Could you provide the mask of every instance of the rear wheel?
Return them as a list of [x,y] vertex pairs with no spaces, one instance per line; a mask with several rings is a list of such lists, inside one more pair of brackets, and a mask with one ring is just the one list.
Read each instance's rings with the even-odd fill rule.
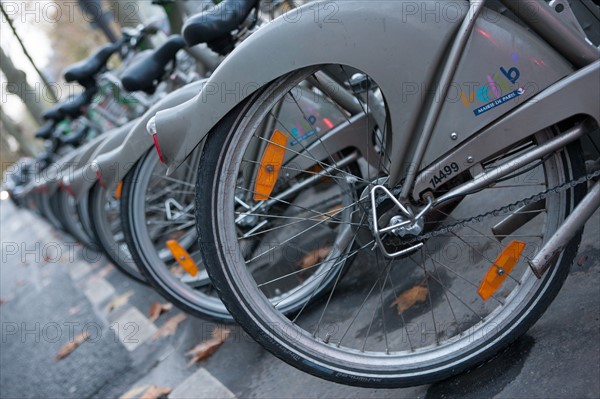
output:
[[74,199],[63,190],[60,190],[55,193],[58,216],[67,232],[70,234],[82,244],[91,248],[96,249],[97,245],[92,237],[86,233],[79,217]]
[[[219,298],[210,281],[199,253],[199,246],[195,229],[194,204],[194,185],[200,150],[195,151],[186,162],[172,175],[166,177],[166,168],[159,160],[155,150],[151,149],[138,162],[124,179],[121,202],[121,213],[123,217],[125,238],[134,260],[149,283],[165,298],[181,309],[198,317],[207,317],[213,320],[231,322],[232,318]],[[193,262],[192,269],[184,269],[176,260],[168,244],[170,242],[188,253]]]
[[89,203],[90,221],[97,241],[111,261],[116,267],[129,276],[140,282],[146,283],[144,278],[137,267],[125,242],[119,211],[120,211],[119,199],[115,198],[115,192],[109,192],[98,183],[96,183],[89,192]]
[[[387,109],[374,81],[346,67],[329,67],[302,69],[276,80],[221,121],[207,138],[196,191],[197,223],[204,260],[212,280],[232,315],[257,341],[286,362],[315,375],[341,383],[370,387],[398,387],[428,383],[446,378],[481,363],[525,332],[541,315],[561,288],[577,249],[581,234],[574,238],[541,280],[533,275],[527,262],[555,231],[585,192],[583,186],[552,194],[532,205],[532,217],[501,236],[492,228],[509,215],[505,210],[470,224],[452,225],[540,193],[580,176],[585,172],[578,144],[531,163],[506,179],[445,206],[429,210],[422,232],[435,233],[433,237],[419,240],[423,247],[392,259],[385,257],[375,239],[370,194],[374,186],[387,183]],[[316,83],[319,71],[337,78],[361,106],[359,113],[348,109],[343,120],[299,131],[305,121],[329,118],[298,99],[314,96],[342,108],[336,95],[325,96],[326,89]],[[271,300],[269,286],[293,279],[299,288],[312,270],[312,294],[290,319]],[[496,271],[495,258],[514,240],[526,246],[513,270],[486,301],[477,290],[488,271]],[[556,130],[545,130],[475,166],[455,184],[465,182],[477,168],[494,167],[533,148],[555,136]],[[339,194],[352,193],[350,203],[342,202],[329,211],[324,205],[330,197],[315,189],[326,178]],[[360,156],[357,162],[362,173],[340,167],[340,159],[357,152]],[[389,233],[383,238],[388,246],[406,249],[407,241]],[[293,250],[299,254],[296,259],[287,258],[287,270],[272,259]],[[390,209],[389,200],[374,196],[378,214]],[[262,274],[256,276],[256,263],[269,256]],[[275,146],[286,153],[282,160],[273,155]],[[248,245],[249,236],[263,239],[259,244]],[[316,233],[326,227],[331,233],[325,238]],[[324,287],[329,287],[321,300],[316,293]],[[275,129],[283,133],[287,140],[276,139]],[[259,176],[271,173],[271,183]]]

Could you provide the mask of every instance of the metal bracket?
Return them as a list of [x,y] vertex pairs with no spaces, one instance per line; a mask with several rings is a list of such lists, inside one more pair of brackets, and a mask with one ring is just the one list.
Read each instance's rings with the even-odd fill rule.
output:
[[[373,232],[376,240],[383,254],[387,258],[393,258],[404,255],[418,249],[423,246],[423,243],[418,243],[409,247],[393,253],[389,253],[381,240],[381,234],[387,233],[395,229],[415,223],[426,211],[431,205],[431,203],[415,217],[414,213],[403,205],[394,195],[394,194],[385,187],[381,185],[377,185],[371,189],[370,195],[371,197],[372,215],[373,221]],[[408,219],[379,230],[376,206],[377,208],[376,193],[378,190],[383,191],[386,196],[393,202]]]
[[570,6],[567,0],[553,0],[548,4],[554,11],[557,15],[564,23],[572,28],[591,44],[592,44],[587,37],[581,25],[577,19]]

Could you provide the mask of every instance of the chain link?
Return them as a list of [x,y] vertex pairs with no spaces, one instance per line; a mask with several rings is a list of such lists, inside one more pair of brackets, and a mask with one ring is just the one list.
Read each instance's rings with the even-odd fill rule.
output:
[[504,216],[507,212],[512,213],[516,210],[521,208],[529,204],[534,203],[547,198],[548,196],[565,191],[592,180],[600,176],[600,170],[594,172],[554,187],[537,194],[482,214],[450,224],[439,229],[422,234],[414,237],[409,240],[404,240],[401,244],[406,244],[413,243],[456,231],[464,227],[469,224],[481,222],[484,219],[491,216]]

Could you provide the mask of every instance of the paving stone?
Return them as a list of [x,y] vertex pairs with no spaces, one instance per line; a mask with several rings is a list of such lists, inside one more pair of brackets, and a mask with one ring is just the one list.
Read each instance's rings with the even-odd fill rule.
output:
[[235,398],[235,395],[229,390],[217,379],[209,372],[204,368],[200,368],[177,387],[175,388],[169,396],[170,399],[214,399],[219,398],[228,399]]
[[111,327],[115,332],[119,340],[120,340],[127,350],[132,351],[138,347],[155,333],[157,329],[155,325],[135,307],[131,307],[117,319],[111,323]]

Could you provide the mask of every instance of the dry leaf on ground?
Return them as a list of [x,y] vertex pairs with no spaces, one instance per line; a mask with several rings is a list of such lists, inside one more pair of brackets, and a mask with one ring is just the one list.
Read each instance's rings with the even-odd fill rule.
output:
[[175,334],[179,324],[187,318],[187,317],[184,313],[180,313],[170,319],[156,331],[152,337],[153,342],[157,339]]
[[55,358],[57,361],[63,359],[68,356],[78,347],[89,338],[89,334],[86,330],[79,335],[80,336],[75,337],[73,341],[69,342],[62,347],[57,353]]
[[129,298],[134,295],[134,291],[130,290],[125,293],[114,298],[106,307],[106,312],[111,312],[124,305],[128,302]]
[[74,315],[78,313],[81,309],[82,308],[79,305],[69,308],[68,313],[70,315]]
[[144,385],[140,386],[134,387],[129,390],[120,396],[119,399],[134,399],[138,397],[141,393],[146,391],[148,389],[148,385]]
[[100,271],[90,278],[89,283],[93,283],[99,279],[106,277],[114,268],[113,264],[108,264],[100,270]]
[[223,344],[230,334],[230,330],[224,327],[216,327],[212,333],[212,338],[209,339],[199,344],[190,351],[185,354],[187,355],[191,355],[192,359],[188,363],[188,365],[194,364],[199,362],[209,357]]
[[427,287],[423,285],[427,279],[426,276],[419,284],[401,293],[390,305],[390,307],[397,306],[397,312],[399,315],[406,311],[417,303],[423,303],[427,298],[429,291]]
[[306,269],[319,263],[323,261],[331,251],[331,246],[327,246],[309,252],[300,260],[299,264],[302,269]]
[[159,387],[155,385],[152,385],[147,391],[143,393],[140,399],[153,399],[166,398],[166,395],[170,394],[172,390],[171,388],[167,387]]
[[149,315],[149,319],[152,323],[153,322],[157,320],[161,314],[165,313],[172,309],[173,305],[170,303],[165,303],[153,302],[150,308]]

